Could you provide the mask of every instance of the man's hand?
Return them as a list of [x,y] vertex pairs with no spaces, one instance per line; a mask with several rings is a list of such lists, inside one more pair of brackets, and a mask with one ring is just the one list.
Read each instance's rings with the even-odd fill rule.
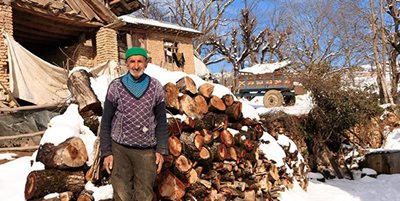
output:
[[157,173],[158,175],[161,171],[163,163],[164,162],[163,155],[157,152],[155,153],[156,155],[156,161],[157,169]]
[[109,173],[107,174],[111,174],[111,171],[113,167],[113,155],[109,155],[105,157],[103,161],[103,166],[106,170]]

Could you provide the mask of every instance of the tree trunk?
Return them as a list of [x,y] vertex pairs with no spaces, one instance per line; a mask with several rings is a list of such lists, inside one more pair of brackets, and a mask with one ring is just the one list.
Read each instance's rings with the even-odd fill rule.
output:
[[167,170],[158,175],[161,177],[157,179],[158,189],[158,191],[161,197],[165,199],[174,200],[181,200],[185,193],[186,186],[174,175],[171,172]]
[[200,150],[201,148],[204,144],[204,137],[201,135],[195,132],[193,133],[182,133],[182,135],[180,137],[181,142],[184,144],[184,147],[188,147],[186,146],[193,147],[195,149]]
[[82,112],[88,111],[90,110],[94,112],[97,116],[101,116],[102,112],[102,108],[101,103],[98,99],[96,95],[91,87],[90,82],[90,78],[91,76],[87,71],[83,70],[77,70],[79,71],[74,71],[68,78],[67,84],[68,88],[76,102],[78,103],[79,107],[79,111]]
[[169,148],[169,153],[175,157],[179,157],[177,156],[181,155],[182,151],[182,145],[180,140],[175,136],[170,136],[168,140]]
[[27,177],[27,181],[25,187],[25,199],[30,200],[28,199],[39,198],[51,193],[58,192],[63,192],[70,191],[76,194],[80,193],[84,189],[85,181],[84,177],[84,173],[81,171],[73,172],[50,169],[48,170],[32,171]]
[[53,144],[47,143],[39,147],[37,155],[36,160],[42,162],[45,166],[46,169],[50,169],[54,168],[59,169],[64,169],[80,167],[84,165],[88,158],[87,151],[85,145],[82,140],[78,137],[73,137],[68,139],[59,145],[55,146]]

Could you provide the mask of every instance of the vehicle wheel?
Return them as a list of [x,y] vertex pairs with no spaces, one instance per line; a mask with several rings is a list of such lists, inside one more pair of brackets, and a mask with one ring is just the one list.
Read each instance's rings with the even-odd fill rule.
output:
[[266,92],[264,96],[263,101],[265,107],[277,107],[282,106],[284,100],[283,96],[279,91],[275,90],[270,90]]

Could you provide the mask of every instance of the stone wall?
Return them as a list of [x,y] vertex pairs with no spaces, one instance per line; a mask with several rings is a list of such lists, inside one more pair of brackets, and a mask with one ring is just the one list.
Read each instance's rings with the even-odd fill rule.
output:
[[[13,34],[13,29],[12,12],[12,6],[6,3],[0,2],[0,30],[5,32],[9,34],[11,37]],[[9,73],[7,59],[7,47],[3,40],[0,40],[0,80],[5,87],[9,88]],[[1,88],[0,86],[0,90],[2,90]]]
[[118,52],[117,37],[117,33],[115,30],[107,28],[99,28],[101,29],[97,32],[96,39],[96,48],[97,54],[96,63],[99,64],[107,61],[110,60],[118,61]]

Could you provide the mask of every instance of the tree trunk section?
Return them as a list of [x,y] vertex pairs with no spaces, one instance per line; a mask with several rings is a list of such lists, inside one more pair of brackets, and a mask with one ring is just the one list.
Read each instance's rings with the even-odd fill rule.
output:
[[185,193],[186,186],[174,175],[169,171],[167,170],[158,175],[161,176],[158,180],[158,191],[160,196],[165,199],[174,200],[181,200]]
[[220,98],[216,96],[212,96],[209,102],[209,111],[216,112],[222,112],[226,110],[226,107],[224,103],[221,99],[222,98]]
[[169,153],[175,157],[179,157],[177,156],[181,155],[182,151],[182,145],[180,139],[175,136],[170,136],[168,140],[169,148]]
[[188,117],[192,117],[197,119],[201,119],[202,117],[201,113],[196,105],[196,103],[193,98],[186,94],[182,95],[184,96],[179,97],[179,100],[181,108],[180,107],[181,113],[182,113],[186,114]]
[[231,94],[227,94],[225,95],[221,98],[226,106],[228,107],[231,106],[234,102],[234,98]]
[[76,102],[78,103],[80,112],[83,112],[91,110],[96,114],[101,117],[102,112],[102,108],[101,103],[98,99],[96,95],[91,87],[90,82],[90,80],[91,74],[84,70],[77,70],[79,71],[74,71],[68,78],[67,84],[68,88]]
[[51,168],[60,169],[64,169],[80,167],[84,165],[88,158],[87,151],[85,145],[82,140],[78,137],[73,137],[68,139],[59,145],[55,146],[53,144],[47,143],[39,147],[37,155],[36,160],[42,162],[45,166],[46,169],[53,169]]
[[211,96],[214,90],[214,85],[213,85],[209,83],[205,83],[203,84],[198,88],[199,94],[200,94],[206,98],[207,99],[209,99]]
[[225,112],[230,120],[235,121],[237,121],[241,119],[242,117],[242,103],[238,101],[236,101],[231,104],[231,105],[226,108]]
[[194,101],[196,105],[199,109],[199,110],[201,113],[202,114],[206,114],[208,111],[208,105],[205,99],[202,95],[197,95],[196,97],[195,95]]
[[177,81],[176,85],[179,90],[183,93],[188,93],[192,95],[198,94],[197,93],[197,88],[193,79],[188,76],[186,76]]
[[39,198],[51,193],[58,192],[63,192],[70,191],[76,194],[80,193],[84,188],[85,184],[84,173],[81,171],[73,172],[51,169],[47,170],[33,171],[27,176],[27,181],[25,187],[25,199],[29,200],[30,199]]
[[164,85],[164,90],[166,107],[168,108],[172,108],[174,110],[179,111],[180,106],[179,103],[178,96],[179,98],[179,90],[176,85],[170,82],[168,82],[168,83]]

